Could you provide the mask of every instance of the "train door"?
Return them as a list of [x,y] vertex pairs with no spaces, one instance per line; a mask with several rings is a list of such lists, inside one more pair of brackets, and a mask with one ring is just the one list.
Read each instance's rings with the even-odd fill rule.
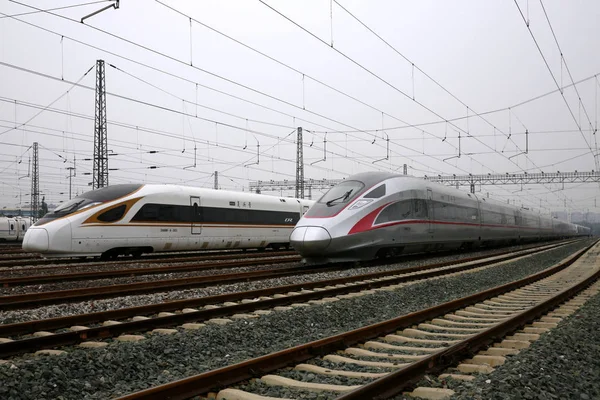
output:
[[427,188],[427,197],[428,217],[429,217],[428,230],[429,234],[434,232],[434,225],[432,221],[434,220],[434,211],[433,200],[432,189]]
[[8,224],[8,235],[11,236],[15,236],[15,238],[17,234],[17,230],[16,221],[12,219],[9,219],[7,220]]
[[521,229],[522,223],[522,218],[521,213],[519,210],[515,210],[514,213],[514,219],[516,228],[516,232],[515,234],[518,240],[522,239],[521,238],[521,234],[522,228]]
[[191,215],[191,234],[201,234],[202,230],[202,226],[201,222],[202,222],[201,214],[202,210],[200,206],[200,197],[196,196],[190,196],[190,205],[192,206]]

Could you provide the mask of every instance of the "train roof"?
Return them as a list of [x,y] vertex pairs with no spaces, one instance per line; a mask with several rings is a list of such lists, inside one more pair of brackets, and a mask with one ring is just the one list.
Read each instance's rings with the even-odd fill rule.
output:
[[244,201],[255,199],[273,199],[273,201],[280,199],[295,200],[299,203],[305,204],[314,202],[311,200],[286,197],[266,195],[249,192],[245,192],[222,190],[218,190],[207,188],[169,184],[117,184],[86,192],[76,197],[83,198],[99,202],[105,202],[114,200],[131,194],[137,191],[142,195],[154,193],[179,192],[188,192],[192,195],[206,196],[211,195],[229,196],[233,199]]
[[353,180],[363,182],[367,188],[380,182],[391,178],[402,177],[408,177],[410,176],[378,171],[371,171],[355,174],[350,176],[345,180],[349,181]]

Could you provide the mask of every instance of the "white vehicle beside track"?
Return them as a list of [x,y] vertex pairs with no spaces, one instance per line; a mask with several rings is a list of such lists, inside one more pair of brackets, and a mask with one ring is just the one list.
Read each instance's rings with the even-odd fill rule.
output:
[[207,249],[257,249],[289,247],[289,236],[296,223],[314,202],[309,200],[278,197],[249,193],[207,189],[173,185],[131,184],[120,184],[87,192],[63,204],[47,214],[31,227],[25,236],[23,243],[23,250],[41,253],[47,257],[63,257],[68,256],[113,258],[119,255],[129,255],[138,256],[144,253],[170,251],[183,251]]
[[14,217],[12,216],[0,216],[0,242],[9,241],[18,241],[22,240],[25,234],[30,226],[30,222],[28,218],[24,218],[19,216]]

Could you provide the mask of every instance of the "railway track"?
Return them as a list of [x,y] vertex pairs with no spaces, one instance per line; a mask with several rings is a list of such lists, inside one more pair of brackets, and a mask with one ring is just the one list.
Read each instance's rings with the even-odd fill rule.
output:
[[15,246],[16,247],[10,247],[0,246],[0,256],[5,255],[19,255],[20,253],[27,254],[33,254],[31,253],[25,253],[21,248],[19,244],[19,247]]
[[[451,261],[417,267],[398,269],[327,280],[212,296],[102,312],[12,324],[0,325],[0,335],[6,343],[0,343],[0,358],[36,350],[75,344],[94,339],[100,339],[133,333],[172,327],[184,324],[197,328],[199,322],[278,307],[302,304],[310,301],[317,302],[333,301],[336,296],[352,296],[368,294],[371,290],[394,290],[404,283],[442,276],[494,265],[552,249],[559,246],[555,244],[542,246],[518,252],[507,252],[500,255],[472,257],[459,261]],[[47,331],[68,329],[71,331],[54,334]],[[94,327],[84,325],[101,324]],[[30,337],[23,335],[35,335]]]
[[[247,254],[241,261],[239,255],[208,256],[196,260],[182,259],[186,262],[157,267],[148,267],[141,265],[136,268],[104,270],[99,271],[64,273],[57,273],[62,270],[55,267],[47,267],[42,271],[46,274],[38,275],[25,275],[13,277],[0,277],[0,285],[6,287],[44,283],[111,278],[122,276],[131,276],[193,271],[215,268],[257,264],[259,259],[265,264],[270,264],[272,259],[276,264],[285,260],[296,262],[302,259],[294,252],[280,252],[275,256],[263,253]],[[26,274],[31,271],[21,269],[8,271],[12,275]],[[111,268],[122,263],[114,264],[99,264]],[[163,263],[165,260],[153,260],[152,263]],[[197,263],[197,261],[205,261],[205,263]],[[173,258],[168,261],[173,263]],[[238,260],[226,262],[226,260]],[[88,268],[89,265],[82,265]],[[211,260],[219,260],[214,262]]]
[[[339,263],[327,266],[318,265],[314,266],[299,266],[283,268],[259,270],[244,272],[200,276],[124,284],[42,292],[0,296],[0,309],[11,310],[53,304],[96,299],[102,299],[127,295],[154,293],[167,290],[177,290],[247,281],[262,280],[299,274],[307,274],[347,269],[354,267],[354,263]],[[289,258],[283,259],[272,258],[266,261],[262,260],[248,260],[230,265],[242,266],[290,262]],[[364,263],[365,266],[369,266],[393,263],[399,259],[384,259]],[[541,246],[542,248],[551,247],[563,245],[559,243]],[[223,268],[224,263],[218,263],[219,268]]]
[[[264,254],[281,255],[283,251],[268,250],[260,252],[250,250],[246,252],[241,250],[235,251],[230,250],[228,251],[202,251],[163,253],[155,253],[143,255],[138,258],[124,257],[114,260],[99,260],[95,258],[84,261],[78,258],[43,258],[40,254],[32,258],[30,253],[12,255],[10,260],[6,257],[0,260],[0,268],[9,267],[47,265],[69,265],[74,264],[85,265],[96,264],[100,265],[109,264],[130,264],[141,263],[162,262],[169,261],[173,262],[187,260],[196,261],[212,257],[221,257],[225,256],[240,257],[244,257],[251,254]],[[291,253],[296,254],[293,250]]]
[[[600,278],[599,247],[597,242],[550,268],[520,280],[410,314],[204,373],[121,397],[120,400],[162,399],[186,399],[195,396],[204,396],[219,389],[216,399],[263,399],[233,386],[257,378],[252,384],[242,385],[240,389],[255,388],[267,387],[285,387],[300,390],[325,390],[342,400],[391,397],[413,387],[424,374],[437,373],[456,365],[462,376],[474,372],[489,372],[493,366],[501,365],[506,355],[515,353],[518,348],[527,346],[542,333],[555,326],[559,319],[573,311],[573,307],[581,305],[593,292],[585,292],[581,298],[560,306],[588,288]],[[302,380],[305,374],[362,380],[362,385],[337,384],[331,385],[320,384],[313,379]],[[356,366],[377,369],[379,373],[356,372]],[[424,395],[429,389],[417,387],[411,395]],[[436,390],[438,398],[446,398],[451,392]],[[318,367],[324,362],[328,363],[328,367]],[[592,287],[597,294],[599,284]],[[485,349],[485,353],[476,354]]]

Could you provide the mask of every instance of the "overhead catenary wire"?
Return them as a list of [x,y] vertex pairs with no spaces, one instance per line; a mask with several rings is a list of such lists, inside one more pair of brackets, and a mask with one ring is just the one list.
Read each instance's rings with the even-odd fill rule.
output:
[[[408,94],[360,63],[337,48],[332,47],[328,47],[370,75],[410,100],[412,98]],[[325,41],[309,30],[262,0],[257,0],[262,4],[312,37],[321,43],[327,45]],[[412,101],[439,118],[444,119],[443,117],[429,107],[417,100],[412,99]],[[518,163],[501,153],[497,153],[499,154],[518,167],[521,168]],[[474,139],[491,150],[496,151],[496,150],[480,140],[476,138]],[[450,124],[463,133],[467,133],[467,132],[450,121]],[[484,166],[486,165],[476,160],[475,161]],[[470,157],[473,162],[474,158]],[[493,169],[486,167],[487,168],[493,171]]]
[[[551,23],[545,7],[542,0],[540,0],[540,4],[544,13],[547,22],[549,26],[553,37],[561,56],[561,73],[562,71],[562,63],[564,63],[567,72],[571,81],[574,82],[574,80],[557,38]],[[581,96],[576,86],[574,86],[575,90],[578,99],[579,111],[582,108],[590,126],[593,130],[593,125],[589,116],[586,108],[582,101]],[[600,163],[598,160],[598,149],[597,138],[594,131],[594,145],[596,153],[593,155],[595,163],[597,169],[600,169]],[[583,137],[585,139],[581,126],[580,120],[578,126]],[[590,148],[591,151],[591,145]]]
[[[155,54],[195,69],[219,79],[268,98],[297,109],[305,111],[314,115],[353,129],[360,130],[346,124],[311,110],[304,109],[300,106],[249,86],[238,82],[202,68],[189,64],[182,60],[138,43],[115,34],[94,26],[86,24],[85,26],[93,29]],[[43,10],[25,3],[14,0],[10,0],[14,3],[37,10],[79,24],[79,21],[66,16]],[[41,29],[51,32],[57,35],[66,36],[47,29],[36,26]],[[35,25],[19,19],[13,18],[19,21],[34,26]],[[109,53],[115,54],[94,46],[90,46]],[[277,62],[277,60],[265,55]],[[330,87],[333,91],[337,89]],[[68,39],[74,40],[72,37]],[[80,40],[76,42],[82,43]],[[361,101],[357,99],[355,101]]]
[[[18,129],[38,116],[67,94],[75,87],[80,85],[80,83],[94,67],[93,65],[75,82],[68,82],[72,84],[67,91],[62,94],[50,103],[43,109],[42,109],[37,113],[26,121],[17,126],[15,118],[15,127],[10,129],[5,130],[0,132],[0,136],[1,136],[10,131]],[[4,63],[0,61],[0,65],[4,65],[8,66],[9,64]]]
[[[336,131],[336,129],[325,126],[313,121],[308,120],[262,104],[244,98],[191,80],[181,76],[139,61],[99,47],[74,38],[40,26],[14,17],[13,19],[24,24],[61,37],[70,40],[75,43],[94,49],[144,67],[159,73],[196,85],[196,87],[201,87],[234,99],[292,118],[296,120],[304,122],[327,129],[330,131]],[[248,90],[254,91],[260,95],[260,91],[249,88]],[[220,79],[227,80],[226,78],[219,76],[214,76]],[[120,38],[110,33],[103,31],[107,34]],[[202,72],[211,73],[194,67]],[[0,14],[7,16],[7,14],[0,12]],[[63,17],[59,15],[50,13],[52,15]],[[237,82],[230,82],[239,86]],[[163,54],[166,58],[172,58],[168,56]],[[174,59],[175,61],[182,62],[181,60]],[[332,119],[331,122],[338,122]],[[86,26],[97,29],[89,25]],[[121,39],[127,41],[127,39]]]
[[[171,133],[166,133],[159,131],[155,130],[143,129],[139,126],[135,126],[116,122],[108,120],[108,123],[117,125],[132,129],[148,131],[150,133],[165,135],[175,138],[179,138],[181,137]],[[241,150],[234,146],[224,146],[223,144],[213,143],[211,144],[222,147],[231,149],[232,150],[239,151]],[[89,120],[93,120],[95,118],[92,116],[87,116],[80,114],[75,114],[74,112],[73,116],[80,118],[84,118]],[[251,130],[251,132],[264,136],[271,137],[277,139],[277,137],[255,130]],[[18,102],[18,104],[39,108],[41,106],[25,102]],[[51,109],[46,110],[62,114],[66,114],[65,110]],[[357,159],[357,162],[362,163],[369,165],[368,163]],[[171,111],[177,113],[181,113],[181,111],[171,109]],[[7,99],[0,97],[0,101],[7,101]],[[210,145],[212,142],[203,140],[203,141]],[[324,168],[320,167],[315,167],[319,169],[329,170]],[[334,152],[330,152],[333,154],[340,155]],[[281,159],[287,161],[292,162],[291,160]],[[366,156],[362,155],[363,157],[367,158]],[[187,115],[191,117],[193,115]]]
[[[408,94],[375,73],[345,53],[336,48],[330,48],[346,59],[389,87],[404,96],[439,118],[444,119],[443,117],[429,107],[419,101],[411,98]],[[262,0],[259,0],[259,2],[297,27],[311,36],[321,43],[326,45],[327,43],[322,39],[309,30],[282,13]],[[496,151],[496,150],[487,144],[476,138],[474,139],[491,150]],[[518,167],[520,167],[515,161],[507,157],[501,153],[497,153],[499,154]],[[493,169],[489,168],[479,161],[470,157],[471,160],[476,162],[490,170],[493,171]],[[452,126],[461,131],[468,134],[465,130],[450,122]]]
[[[516,6],[522,18],[526,23],[527,29],[537,48],[543,60],[545,65],[548,70],[564,101],[566,105],[573,120],[580,131],[581,135],[585,142],[588,147],[593,151],[591,146],[587,139],[581,130],[581,127],[576,118],[563,92],[560,90],[561,86],[558,82],[551,69],[546,58],[541,49],[536,38],[531,29],[517,1],[518,0],[514,0]],[[596,157],[593,158],[598,166],[598,161]]]
[[[304,82],[304,78],[308,78],[335,92],[353,100],[375,111],[383,113],[400,122],[410,125],[406,122],[369,104],[326,83],[275,58],[224,33],[178,10],[171,6],[167,5],[159,0],[154,0],[158,3],[187,18],[191,18],[195,22],[216,33],[252,51],[302,76],[303,84]],[[359,129],[354,132],[371,133],[371,131],[368,131]],[[303,104],[302,108],[305,109],[304,100],[304,84],[303,86]],[[476,160],[474,161],[485,167],[483,164]],[[435,136],[431,132],[426,132],[430,135]]]
[[[507,136],[503,132],[488,120],[483,117],[483,115],[476,112],[439,82],[419,67],[380,35],[371,28],[354,14],[336,0],[333,0],[339,7],[365,28],[380,40],[387,46],[411,65],[413,90],[412,100],[415,101],[414,76],[414,71],[415,69],[421,73],[446,93],[453,98],[467,109],[466,121],[468,125],[469,115],[469,109],[475,114],[472,116],[476,116],[480,118],[492,127]],[[468,128],[467,129],[467,135],[469,135]]]
[[[303,108],[292,103],[266,93],[217,74],[195,66],[189,65],[184,61],[168,55],[115,34],[87,24],[85,26],[93,29],[153,53],[206,73],[212,76],[269,98],[298,109]],[[305,111],[317,116],[364,133],[368,133],[337,120],[331,118],[311,110],[306,109]],[[58,14],[47,12],[49,14],[72,22],[79,23],[77,20]],[[55,32],[15,18],[16,20],[39,28],[57,35],[62,35]],[[27,4],[12,0],[15,3],[20,5],[38,10],[38,8]],[[346,95],[346,94],[323,83],[321,83],[340,93]],[[114,53],[101,49],[95,46],[90,46],[106,52],[114,55]],[[354,98],[354,100],[358,101],[369,107],[372,107],[363,102],[358,99]],[[486,167],[476,160],[474,161]],[[76,42],[81,43],[81,41],[75,40]],[[391,114],[390,117],[394,118]],[[74,40],[72,37],[70,40]],[[399,122],[405,122],[401,120]]]
[[84,3],[70,5],[52,8],[50,9],[39,10],[21,13],[9,15],[0,16],[0,19],[9,18],[34,14],[42,12],[55,11],[62,10],[91,5],[112,1],[113,0],[99,0],[95,1]]
[[[246,128],[216,120],[201,117],[186,113],[180,110],[176,110],[168,107],[151,103],[141,100],[118,94],[111,92],[107,92],[107,95],[134,102],[144,105],[156,108],[173,113],[183,115],[203,121],[209,122],[239,130],[246,131]],[[0,65],[16,69],[25,72],[51,79],[61,82],[74,84],[76,86],[94,91],[96,89],[76,82],[75,83],[54,76],[4,62],[0,62]],[[255,130],[250,130],[250,132],[258,134],[262,136],[269,137],[276,139],[277,137],[267,133]],[[418,152],[417,151],[406,146],[398,144],[401,147],[414,152]],[[410,159],[410,156],[403,156],[409,159]],[[464,172],[467,171],[456,168]],[[434,160],[441,161],[434,158]],[[244,117],[236,116],[240,118]]]
[[[176,154],[173,155],[176,156],[181,157],[177,155],[178,151],[171,151]],[[131,149],[137,149],[133,146],[130,146]],[[187,182],[191,182],[195,180],[187,180],[189,181],[184,181]],[[290,174],[287,174],[287,176],[294,177]],[[430,173],[430,171],[425,171],[426,173]],[[412,169],[419,170],[415,168],[414,168]],[[123,145],[118,145],[121,146]],[[199,179],[194,179],[197,180]],[[237,150],[236,148],[235,150]],[[242,179],[241,177],[240,179]]]
[[[471,118],[483,115],[488,115],[508,111],[510,108],[514,113],[514,109],[549,96],[562,90],[570,88],[593,79],[597,81],[600,87],[600,82],[597,78],[599,73],[589,76],[571,84],[565,85],[558,89],[555,89],[506,107],[485,111],[480,113],[472,114],[468,117]],[[464,115],[446,119],[442,119],[426,122],[400,126],[386,127],[387,131],[411,128],[418,128],[426,126],[442,124],[446,124],[449,122],[457,122],[468,118]],[[363,130],[377,133],[381,128],[372,128]],[[354,133],[359,131],[352,131],[340,130],[339,133]],[[314,132],[323,133],[327,131],[316,131]],[[578,130],[568,132],[580,132]],[[482,137],[480,134],[475,137]]]
[[[126,41],[131,43],[137,45],[137,44],[130,41],[126,39],[124,39],[118,36],[94,27],[91,28],[93,28],[101,31],[110,35]],[[45,28],[42,28],[33,24],[23,21],[20,21],[30,25],[35,26],[41,29],[57,34],[58,33],[50,31]],[[51,13],[48,13],[57,16],[71,20],[70,19],[63,16]],[[82,43],[81,41],[76,40],[72,38],[69,38],[79,43]],[[317,113],[311,112],[314,114],[319,116],[323,116],[322,115]],[[129,59],[129,61],[135,62],[137,61],[133,60]],[[150,49],[148,50],[156,52],[155,50]],[[103,49],[101,49],[99,50],[105,51],[107,51]],[[458,169],[463,171],[465,171],[461,169],[459,167]],[[88,44],[83,43],[84,44],[89,46]],[[123,57],[119,55],[118,55],[116,56]],[[172,57],[167,56],[167,57],[172,58]],[[177,60],[177,61],[182,62],[182,61]],[[333,120],[335,121],[333,122],[339,122],[337,121]],[[95,46],[90,46],[92,47],[94,47]],[[478,162],[479,164],[479,161],[475,161]],[[158,52],[159,54],[161,53],[159,52]],[[429,131],[428,134],[430,134]],[[145,46],[140,46],[143,47]],[[152,68],[154,67],[149,67]],[[205,72],[207,71],[202,71]]]

